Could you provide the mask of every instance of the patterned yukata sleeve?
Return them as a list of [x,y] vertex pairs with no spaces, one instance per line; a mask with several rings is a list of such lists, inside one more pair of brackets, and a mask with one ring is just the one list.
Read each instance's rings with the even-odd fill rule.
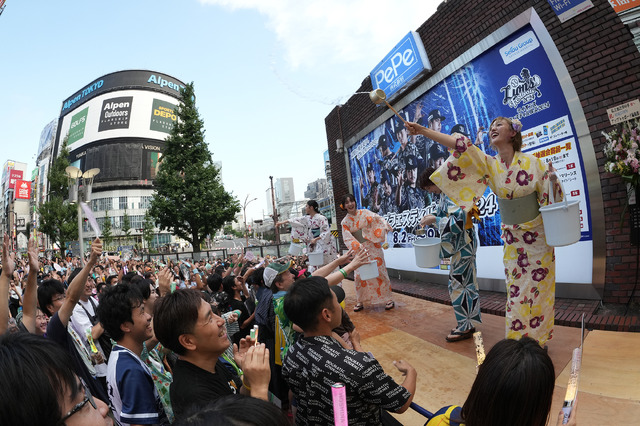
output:
[[380,216],[379,215],[368,210],[362,210],[363,214],[363,219],[366,220],[367,224],[363,229],[363,237],[368,240],[374,243],[382,243],[386,241],[386,228],[390,227],[385,219]]
[[442,242],[441,247],[441,257],[445,258],[450,257],[461,250],[468,242],[466,239],[466,235],[464,227],[465,223],[466,215],[463,210],[454,204],[451,200],[447,198],[447,205],[448,215],[441,219],[440,218],[439,228]]
[[291,239],[297,239],[307,244],[309,240],[308,235],[309,221],[308,216],[301,216],[303,217],[290,218],[289,223],[292,228],[292,232]]
[[[341,223],[343,239],[345,244],[348,249],[352,249],[356,251],[360,249],[360,244],[355,238],[352,234],[352,229],[349,227],[354,223],[354,219],[348,216],[343,219]],[[354,232],[357,229],[353,229]]]
[[319,236],[321,241],[325,244],[330,244],[331,242],[331,234],[327,218],[324,216],[320,216],[320,220],[321,224],[320,229],[320,234]]
[[458,137],[453,154],[430,176],[430,180],[437,186],[457,205],[466,213],[472,209],[477,199],[481,197],[488,185],[491,177],[491,171],[489,163],[491,157],[486,155],[467,138],[458,134],[453,134]]

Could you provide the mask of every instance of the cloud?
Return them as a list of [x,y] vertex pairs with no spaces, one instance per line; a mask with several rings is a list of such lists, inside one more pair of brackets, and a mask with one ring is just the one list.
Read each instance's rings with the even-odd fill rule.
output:
[[284,51],[284,60],[293,69],[332,65],[347,64],[359,62],[374,67],[409,30],[414,30],[433,14],[440,2],[436,0],[403,0],[399,1],[385,0],[199,0],[203,4],[213,5],[232,10],[254,10],[266,17],[266,27],[274,32]]

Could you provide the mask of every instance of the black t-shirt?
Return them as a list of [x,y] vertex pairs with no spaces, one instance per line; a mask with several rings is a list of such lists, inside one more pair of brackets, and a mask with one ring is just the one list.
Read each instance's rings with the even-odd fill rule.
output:
[[238,376],[231,373],[218,361],[215,367],[215,375],[185,360],[179,359],[176,364],[173,370],[173,381],[170,387],[170,396],[172,408],[177,420],[192,405],[205,405],[223,396],[237,394],[242,384],[241,380]]
[[[238,319],[238,323],[239,327],[242,327],[242,325],[251,315],[246,307],[245,302],[234,299],[231,299],[229,303],[230,311],[239,310],[241,313]],[[240,339],[247,336],[250,332],[253,325],[253,321],[244,328],[240,328],[238,332],[233,335],[232,338],[233,343],[238,344]]]

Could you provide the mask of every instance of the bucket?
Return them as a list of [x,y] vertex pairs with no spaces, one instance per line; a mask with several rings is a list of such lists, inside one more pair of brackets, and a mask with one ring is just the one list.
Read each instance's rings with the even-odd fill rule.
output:
[[428,237],[426,238],[416,239],[413,243],[417,267],[428,268],[437,267],[440,263],[440,250],[441,238]]
[[317,252],[313,253],[308,253],[309,265],[312,266],[322,266],[324,262],[324,253],[322,252]]
[[368,280],[379,277],[377,262],[378,261],[374,260],[368,263],[361,266],[357,269],[361,280]]
[[557,247],[570,245],[579,241],[581,237],[580,221],[579,204],[579,200],[568,200],[562,182],[558,179],[562,192],[565,196],[563,201],[555,203],[553,192],[551,188],[549,190],[550,204],[539,209],[542,216],[547,245]]
[[291,243],[288,252],[291,255],[295,256],[299,256],[303,254],[303,252],[304,246],[300,244],[295,243]]

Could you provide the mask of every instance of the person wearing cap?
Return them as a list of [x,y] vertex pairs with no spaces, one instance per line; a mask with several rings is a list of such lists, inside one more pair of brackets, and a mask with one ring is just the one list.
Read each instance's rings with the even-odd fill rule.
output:
[[[296,239],[301,241],[307,245],[307,253],[323,253],[323,265],[325,265],[333,260],[337,255],[337,251],[333,242],[328,220],[326,217],[319,213],[319,208],[318,203],[314,200],[309,200],[305,207],[306,216],[292,218],[277,223],[278,226],[288,223],[292,226],[292,239]],[[308,269],[311,273],[315,270],[316,266],[309,265]]]
[[[442,115],[439,109],[432,109],[426,117],[422,115],[421,104],[418,104],[414,121],[415,122],[435,131],[440,132],[442,127],[442,122],[447,118]],[[429,154],[429,151],[432,146],[437,144],[436,142],[422,134],[412,136],[418,141],[422,141],[425,155]],[[429,160],[429,166],[432,166],[430,158]]]
[[[376,181],[375,171],[373,165],[374,164],[369,163],[366,168],[366,172],[368,184],[368,190],[365,196],[363,197],[362,202],[363,207],[371,209],[377,203],[378,195],[378,184]],[[363,195],[365,188],[364,183],[360,179],[360,191]]]
[[399,120],[396,120],[395,125],[395,134],[397,139],[400,143],[400,147],[397,153],[398,164],[399,168],[398,178],[404,177],[406,158],[409,156],[413,156],[417,159],[419,163],[423,163],[423,157],[419,152],[414,140],[414,138],[410,138],[403,121]]
[[[471,137],[469,130],[464,124],[460,123],[453,126],[450,133],[452,135],[456,133],[461,134],[470,139]],[[480,126],[476,135],[476,139],[474,145],[478,146],[485,153],[484,144],[482,140],[482,136],[485,132],[484,131],[484,127]]]
[[425,192],[417,186],[418,166],[418,161],[416,157],[412,155],[409,156],[405,157],[405,172],[406,180],[399,179],[399,184],[396,190],[396,203],[400,211],[425,208],[425,205],[430,204],[430,198],[427,204],[425,201]]
[[507,338],[516,339],[526,335],[535,339],[542,346],[553,337],[555,290],[555,259],[554,248],[547,245],[540,207],[549,204],[551,190],[555,200],[561,200],[563,196],[556,173],[551,163],[545,166],[540,159],[530,154],[522,152],[522,123],[516,119],[498,117],[492,121],[489,130],[490,143],[498,153],[493,157],[483,152],[462,134],[448,135],[433,131],[415,123],[407,123],[409,130],[412,134],[422,134],[431,138],[454,152],[445,163],[430,176],[430,180],[468,214],[478,213],[476,203],[488,186],[495,193],[500,210],[502,237],[504,242],[503,259],[506,280],[507,306],[505,318],[505,333]]
[[389,146],[389,142],[386,135],[384,134],[379,137],[377,146],[382,158],[379,162],[381,170],[381,184],[382,182],[382,175],[384,171],[388,172],[391,175],[397,177],[399,168],[398,160],[396,154],[397,153],[392,152]]
[[424,170],[420,176],[419,183],[420,187],[427,192],[440,195],[435,214],[426,215],[420,219],[420,226],[427,226],[434,225],[439,232],[441,240],[440,251],[440,258],[450,258],[450,264],[448,288],[457,324],[446,337],[447,342],[454,342],[470,338],[476,330],[475,326],[481,323],[480,303],[476,275],[476,262],[477,240],[472,222],[462,209],[454,204],[429,178],[435,169],[431,167]]
[[334,425],[334,416],[332,398],[332,384],[343,383],[345,392],[349,425],[379,425],[386,414],[385,410],[402,413],[408,409],[415,394],[417,371],[406,361],[394,361],[394,365],[405,377],[402,384],[396,383],[391,376],[387,375],[380,364],[367,353],[346,349],[333,337],[332,332],[342,322],[342,311],[335,293],[331,291],[326,278],[314,276],[295,282],[285,297],[284,308],[288,316],[305,332],[292,347],[283,367],[283,373],[292,390],[298,404],[295,420],[295,425]]
[[429,151],[429,159],[428,161],[429,167],[436,169],[442,165],[449,156],[449,153],[446,148],[439,144],[435,143],[430,146]]
[[392,177],[386,169],[381,172],[381,188],[379,200],[378,210],[378,214],[383,215],[391,213],[398,213],[398,207],[396,203],[396,196],[392,184]]

